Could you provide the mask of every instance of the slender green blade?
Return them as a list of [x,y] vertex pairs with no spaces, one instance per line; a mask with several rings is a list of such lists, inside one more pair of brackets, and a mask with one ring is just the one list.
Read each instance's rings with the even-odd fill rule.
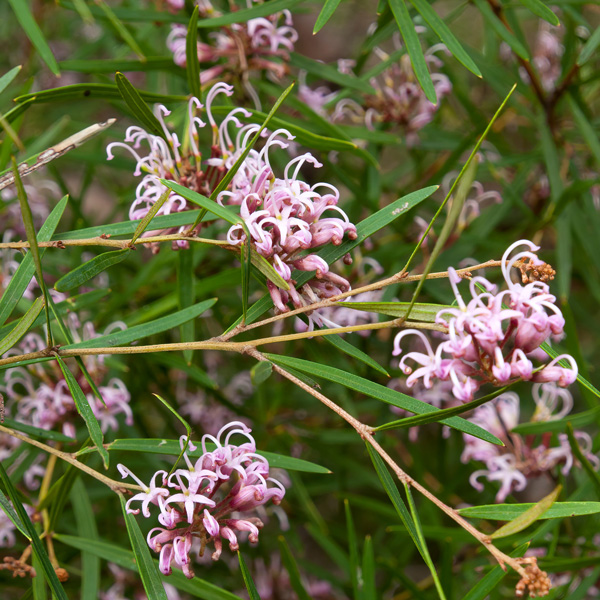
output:
[[240,551],[237,551],[240,568],[248,594],[251,600],[261,600],[260,596],[256,588],[255,584],[253,580],[250,572]]
[[31,11],[29,0],[8,0],[9,3],[16,17],[28,38],[36,49],[42,59],[50,69],[54,75],[60,76],[60,70],[53,54],[40,28],[35,20]]
[[69,443],[77,442],[76,440],[59,432],[44,429],[33,426],[29,424],[19,422],[5,417],[3,424],[7,427],[27,434],[33,437],[37,437],[44,439]]
[[363,600],[378,600],[375,576],[375,557],[372,539],[370,535],[366,535],[363,550],[362,570],[363,586]]
[[68,600],[65,592],[56,574],[45,549],[26,511],[20,501],[18,493],[0,461],[0,477],[21,523],[27,531],[27,536],[31,541],[33,551],[41,565],[43,574],[51,589],[56,600]]
[[[410,305],[410,302],[348,302],[340,301],[338,305],[361,311],[374,312],[381,314],[399,318],[405,316]],[[418,303],[413,306],[411,313],[412,319],[422,322],[434,323],[437,315],[441,310],[449,308],[449,305],[422,303]]]
[[313,34],[318,33],[322,28],[329,20],[334,13],[341,1],[342,0],[325,0],[323,7],[320,12],[318,16],[313,30]]
[[575,428],[579,428],[596,423],[600,415],[600,405],[589,410],[571,415],[562,419],[524,423],[518,425],[510,431],[521,435],[538,434],[543,434],[548,432],[565,433],[569,422]]
[[[190,246],[188,250],[181,250],[178,255],[177,281],[178,303],[179,310],[182,310],[193,306],[195,298],[193,262],[193,253],[194,247]],[[180,325],[181,342],[188,343],[194,341],[195,337],[195,321],[191,319]],[[184,350],[183,355],[187,364],[192,364],[193,350]]]
[[0,340],[0,357],[8,350],[16,345],[19,341],[31,327],[34,322],[42,310],[44,305],[44,301],[43,297],[38,297],[22,318],[17,323],[7,336]]
[[540,0],[520,0],[518,1],[531,12],[554,26],[560,26],[560,21],[556,15],[545,3]]
[[127,511],[124,497],[119,495],[122,510],[126,526],[138,571],[141,577],[143,586],[149,600],[168,600],[156,566],[151,556],[145,537],[142,533],[133,515]]
[[595,53],[597,49],[600,44],[600,24],[588,39],[583,47],[579,56],[577,60],[577,65],[581,66],[587,62]]
[[[517,518],[536,505],[533,503],[517,503],[513,504],[501,504],[474,506],[463,508],[458,510],[459,514],[464,517],[503,521],[509,521]],[[552,519],[559,519],[596,514],[600,513],[600,502],[585,502],[567,501],[565,502],[556,502],[546,511],[539,518],[543,520]]]
[[186,322],[191,319],[195,319],[215,304],[217,300],[215,297],[201,302],[167,316],[123,330],[116,331],[112,333],[65,346],[66,349],[96,348],[108,346],[122,346],[146,337],[170,330]]
[[79,287],[88,281],[112,266],[125,260],[130,252],[129,249],[118,250],[106,252],[99,255],[72,270],[57,281],[54,287],[58,292],[65,292],[75,288]]
[[198,38],[198,22],[199,8],[196,4],[189,22],[186,40],[186,71],[189,89],[192,95],[200,100],[201,98],[200,73],[200,69],[197,46]]
[[198,23],[198,28],[215,28],[236,23],[243,23],[249,20],[270,15],[280,11],[290,9],[306,0],[272,0],[262,4],[258,4],[248,8],[235,11],[229,11],[225,14],[207,19],[200,20]]
[[299,569],[296,561],[284,537],[281,534],[278,538],[281,558],[284,566],[289,575],[291,586],[295,592],[299,600],[311,600],[310,596],[306,590],[302,581]]
[[588,475],[595,487],[598,495],[600,495],[600,475],[584,454],[580,447],[571,424],[567,424],[567,433],[569,444],[575,457],[580,463],[582,467]]
[[143,61],[145,60],[145,55],[133,36],[127,28],[116,15],[112,9],[102,0],[95,0],[96,4],[98,5],[121,38],[139,58]]
[[[417,414],[425,414],[437,412],[439,409],[406,395],[356,375],[336,368],[305,360],[280,355],[266,354],[267,358],[273,362],[284,367],[288,366],[313,376],[337,383],[355,391]],[[441,422],[463,432],[495,444],[502,445],[501,441],[495,436],[476,425],[459,417],[451,417]]]
[[242,323],[245,323],[248,307],[248,300],[250,292],[250,285],[251,257],[251,253],[249,244],[250,236],[247,227],[243,226],[246,233],[246,242],[242,243],[241,248],[241,275],[242,291],[241,289],[242,297]]
[[19,531],[28,539],[30,539],[30,535],[28,530],[24,526],[19,517],[15,511],[11,503],[0,489],[0,507]]
[[2,93],[10,84],[18,74],[23,66],[19,65],[10,70],[1,77],[0,78],[0,93]]
[[567,97],[568,104],[577,125],[584,139],[596,162],[597,167],[600,167],[600,140],[592,124],[587,117],[578,103],[574,100],[573,96],[569,94]]
[[478,67],[448,27],[431,6],[427,0],[409,0],[413,5],[423,18],[426,21],[456,59],[460,62],[470,71],[479,77],[483,77]]
[[145,61],[135,60],[94,59],[84,60],[69,60],[61,61],[59,65],[62,71],[71,71],[87,73],[114,73],[118,71],[131,72],[129,71],[141,72],[154,71],[158,70],[165,71],[170,71],[173,67],[173,60],[171,56],[166,57],[149,57]]
[[387,0],[391,9],[407,49],[414,72],[428,100],[436,105],[437,99],[435,90],[423,52],[420,41],[415,30],[415,26],[410,16],[404,0]]
[[57,360],[72,396],[78,412],[84,420],[91,438],[102,458],[105,467],[108,468],[109,460],[109,455],[103,445],[103,435],[101,431],[100,426],[86,396],[83,392],[79,384],[69,369],[60,356],[56,355]]
[[377,371],[388,377],[390,377],[389,373],[371,357],[367,354],[354,346],[339,335],[322,336],[325,341],[346,354],[366,364]]
[[[32,254],[28,253],[24,258],[17,269],[4,292],[0,298],[0,325],[3,325],[11,314],[18,302],[22,297],[35,272],[35,267]],[[37,241],[48,241],[52,236],[67,205],[68,198],[66,195],[54,208],[41,228],[37,237]],[[44,248],[40,253],[40,258],[43,256]]]
[[144,217],[137,226],[133,235],[131,243],[134,244],[138,239],[144,232],[152,220],[167,200],[171,194],[171,190],[167,189],[152,206]]
[[353,598],[360,598],[358,564],[358,549],[357,538],[350,506],[348,499],[344,499],[344,506],[346,518],[346,523],[348,543],[348,549],[350,569],[350,576],[353,592]]
[[562,485],[558,485],[553,491],[531,507],[498,529],[490,535],[490,539],[496,539],[508,536],[522,531],[542,517],[550,509],[557,499],[562,489]]

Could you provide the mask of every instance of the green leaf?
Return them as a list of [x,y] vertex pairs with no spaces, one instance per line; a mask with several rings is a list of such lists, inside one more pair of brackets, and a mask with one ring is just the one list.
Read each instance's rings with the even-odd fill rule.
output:
[[[181,450],[180,445],[178,440],[155,439],[118,439],[106,445],[107,450],[131,451],[172,456],[178,456]],[[332,472],[329,469],[311,462],[301,459],[295,458],[260,450],[256,453],[267,459],[271,467],[287,469],[288,470],[319,474],[328,474]],[[199,458],[203,454],[201,448],[193,451],[188,450],[187,454],[192,458]],[[90,447],[82,451],[81,454],[85,454],[95,449]],[[207,444],[207,448],[212,448],[212,444]]]
[[10,70],[0,78],[0,93],[2,93],[10,84],[18,74],[23,66],[19,65]]
[[83,20],[85,24],[89,25],[93,25],[95,21],[93,16],[89,8],[84,0],[73,0],[73,4],[75,9]]
[[261,600],[249,570],[240,551],[237,551],[240,568],[248,594],[251,600]]
[[388,377],[390,377],[389,373],[367,354],[354,346],[339,335],[328,335],[321,338],[339,350],[366,364],[377,371]]
[[17,343],[30,328],[42,310],[44,305],[43,297],[38,297],[22,318],[17,323],[13,329],[9,332],[7,336],[0,340],[0,357],[8,350],[16,345]]
[[[92,542],[98,541],[98,534],[94,512],[85,486],[81,479],[77,478],[73,485],[70,498],[73,509],[73,513],[79,536]],[[99,557],[87,550],[83,550],[81,554],[82,584],[81,582],[81,600],[97,600],[98,591],[100,584],[100,572],[101,566]]]
[[346,518],[347,534],[349,550],[350,576],[353,592],[353,598],[358,599],[360,592],[359,588],[358,557],[358,549],[357,538],[350,506],[348,499],[344,499],[344,506]]
[[530,56],[528,51],[508,28],[504,24],[493,11],[492,9],[486,0],[473,0],[474,3],[483,16],[485,20],[501,39],[508,44],[516,55],[525,60],[530,60]]
[[135,60],[94,59],[78,60],[69,60],[61,61],[59,65],[62,71],[72,71],[86,73],[90,74],[95,73],[114,73],[117,71],[128,72],[132,71],[139,72],[156,71],[154,70],[171,71],[173,68],[173,60],[172,56],[166,56],[164,57],[149,57],[145,61]]
[[586,143],[587,147],[591,152],[596,162],[597,167],[600,167],[600,141],[592,125],[579,105],[574,99],[572,95],[568,93],[567,97],[567,101],[576,123]]
[[51,589],[56,600],[68,600],[64,590],[56,574],[45,549],[31,521],[19,499],[18,493],[0,461],[0,477],[12,503],[16,513],[27,532],[27,536],[31,541],[32,548],[35,555],[41,564],[43,574]]
[[295,559],[283,535],[279,535],[278,538],[281,559],[284,566],[289,575],[291,586],[299,600],[311,600],[311,597],[306,590],[302,582],[299,570]]
[[560,22],[558,18],[554,12],[549,8],[540,0],[518,0],[524,6],[531,12],[549,23],[554,26],[560,26]]
[[7,418],[3,419],[3,425],[10,428],[27,434],[30,436],[50,440],[71,443],[76,442],[76,440],[59,432],[44,429],[32,426],[32,425],[24,423]]
[[[83,551],[88,551],[105,560],[116,564],[121,567],[135,571],[139,569],[132,553],[117,545],[99,540],[89,540],[84,538],[60,534],[55,534],[55,538],[65,544]],[[174,569],[172,574],[167,577],[161,575],[161,579],[173,585],[177,588],[196,597],[206,600],[241,600],[239,597],[208,582],[198,577],[188,580],[179,569]],[[158,566],[158,560],[153,560],[154,565]]]
[[142,580],[143,586],[149,600],[168,600],[156,566],[151,556],[145,537],[142,533],[133,515],[127,511],[125,499],[122,494],[119,494],[120,502],[137,568]]
[[413,70],[428,100],[436,105],[437,99],[435,90],[423,52],[420,41],[415,30],[415,26],[410,16],[404,0],[387,0],[394,16],[410,57]]
[[597,49],[600,44],[600,24],[588,39],[583,47],[579,56],[577,60],[577,65],[581,66],[587,62],[595,53]]
[[186,71],[188,84],[191,95],[201,100],[200,69],[197,46],[198,40],[198,17],[199,11],[198,6],[196,4],[189,22],[186,39]]
[[248,300],[250,292],[251,258],[250,234],[245,224],[243,228],[244,228],[246,239],[247,240],[240,245],[241,261],[241,283],[242,305],[242,323],[245,323],[248,307]]
[[377,600],[377,590],[375,578],[375,558],[372,539],[370,535],[366,535],[363,550],[362,570],[363,588],[363,600]]
[[60,356],[56,354],[56,358],[71,393],[78,412],[85,422],[91,439],[95,445],[102,458],[105,467],[108,468],[109,460],[109,455],[103,445],[103,435],[96,417],[93,412],[86,396],[83,392],[79,384]]
[[30,2],[27,0],[8,0],[9,3],[16,17],[28,38],[36,49],[41,57],[55,76],[60,76],[60,70],[53,54],[42,32],[34,18],[30,8]]
[[[7,287],[0,298],[0,325],[3,325],[11,314],[18,302],[22,297],[35,271],[35,267],[32,254],[28,253],[21,262],[17,270],[12,277]],[[54,232],[63,213],[67,204],[68,197],[66,195],[55,207],[52,211],[44,224],[40,229],[37,239],[41,243],[49,240]],[[40,258],[43,256],[45,249],[41,249]]]
[[267,361],[261,361],[253,366],[250,371],[251,379],[253,385],[257,386],[267,380],[271,375],[273,370],[273,366],[271,362]]
[[108,5],[102,0],[95,0],[95,2],[100,8],[108,20],[122,39],[139,58],[143,61],[145,60],[145,55],[133,36]]
[[375,94],[375,90],[368,82],[354,76],[341,73],[337,68],[296,53],[291,53],[290,58],[290,64],[317,77],[337,84],[345,88],[354,89],[367,94]]
[[[194,247],[192,244],[189,249],[181,250],[178,254],[177,279],[178,307],[181,310],[188,308],[193,305],[195,300],[194,277],[194,270],[193,259]],[[191,319],[180,325],[180,334],[182,342],[187,343],[194,341],[195,337],[195,321]],[[191,364],[193,357],[193,350],[184,350],[183,355],[187,364]]]
[[253,246],[250,246],[250,263],[268,279],[281,289],[288,290],[290,289],[288,282],[284,280],[274,268],[267,260],[267,259],[257,252]]
[[[495,589],[507,574],[507,571],[503,570],[500,565],[496,565],[464,596],[463,600],[484,600],[488,598],[490,593]],[[521,557],[525,553],[529,546],[529,542],[520,546],[509,555],[512,557]]]
[[[341,258],[355,247],[361,244],[369,237],[414,207],[427,198],[437,190],[439,186],[431,186],[420,190],[416,191],[400,198],[365,219],[357,225],[357,238],[353,240],[347,240],[338,246],[331,245],[324,248],[316,254],[330,264]],[[259,319],[272,305],[270,295],[266,294],[249,309],[245,324],[249,324]],[[312,278],[312,273],[303,272],[294,277],[298,288]],[[228,332],[241,322],[241,317],[228,328]]]
[[568,423],[567,428],[567,434],[569,443],[573,452],[574,457],[581,463],[581,465],[586,472],[596,488],[598,494],[600,494],[600,475],[593,466],[588,459],[583,453],[575,436],[571,423]]
[[322,28],[329,20],[339,5],[341,0],[325,0],[323,7],[320,12],[318,16],[313,30],[313,34],[318,33]]
[[147,105],[140,93],[121,72],[117,72],[115,76],[115,80],[119,93],[131,111],[133,115],[143,126],[149,133],[161,137],[168,142],[166,135],[158,119]]
[[[438,412],[437,408],[406,395],[348,372],[332,367],[312,362],[306,360],[271,354],[264,355],[271,361],[284,367],[288,366],[313,376],[322,378],[342,385],[357,392],[361,393],[417,414],[426,414]],[[474,424],[459,417],[452,417],[441,421],[441,422],[463,432],[495,444],[502,445],[501,441],[495,436]]]
[[129,249],[105,252],[80,265],[59,279],[55,284],[54,289],[60,292],[65,292],[81,286],[88,281],[112,266],[125,260],[130,253]]
[[136,228],[132,238],[131,242],[133,245],[144,232],[152,220],[160,209],[164,204],[171,194],[171,190],[167,189],[151,207],[148,212],[140,222]]
[[267,16],[281,11],[290,9],[305,0],[272,0],[266,3],[255,5],[250,8],[243,9],[236,11],[229,11],[225,14],[218,16],[198,21],[198,28],[216,28],[236,23],[244,23],[251,19]]
[[[409,302],[350,302],[340,301],[337,305],[357,310],[377,313],[395,317],[404,317],[410,304]],[[439,311],[449,308],[449,305],[418,303],[413,306],[411,313],[411,317],[415,320],[422,322],[434,323],[437,315]]]
[[[122,99],[122,96],[117,85],[97,83],[79,83],[22,95],[14,99],[19,104],[31,100],[35,103],[40,103],[71,100],[75,100],[80,101],[86,99]],[[143,100],[151,102],[183,102],[187,101],[187,97],[178,95],[168,95],[144,91],[140,92],[136,91]],[[164,138],[164,133],[161,128],[160,136]],[[4,116],[8,118],[8,114]]]
[[[462,508],[457,511],[464,517],[492,520],[507,521],[516,519],[532,508],[536,506],[534,503],[519,503],[515,504],[503,504],[485,505]],[[560,519],[573,517],[590,515],[600,513],[600,502],[556,502],[544,513],[539,518],[543,520],[550,519]]]
[[567,431],[568,422],[574,427],[578,429],[584,426],[596,423],[600,414],[600,405],[596,407],[584,412],[574,414],[561,419],[524,423],[518,425],[510,431],[521,435],[538,434],[549,432],[563,433]]
[[8,498],[4,494],[0,489],[0,507],[19,531],[28,539],[31,539],[28,531],[23,524],[14,509]]
[[160,179],[160,182],[171,190],[193,203],[201,207],[206,211],[210,212],[220,218],[233,225],[243,223],[241,217],[225,206],[220,205],[215,201],[175,182],[171,180]]
[[508,536],[522,531],[542,517],[553,505],[562,491],[562,485],[558,485],[553,491],[531,507],[515,518],[498,529],[489,536],[492,540]]
[[[413,5],[423,18],[437,35],[456,59],[463,64],[466,68],[477,76],[482,77],[480,70],[445,23],[432,8],[427,0],[409,0]],[[527,0],[531,2],[537,0]]]
[[190,307],[161,318],[123,330],[115,331],[110,334],[68,345],[63,348],[68,349],[97,348],[107,346],[122,346],[146,337],[170,330],[186,322],[191,319],[195,319],[215,304],[217,300],[216,297],[196,304]]

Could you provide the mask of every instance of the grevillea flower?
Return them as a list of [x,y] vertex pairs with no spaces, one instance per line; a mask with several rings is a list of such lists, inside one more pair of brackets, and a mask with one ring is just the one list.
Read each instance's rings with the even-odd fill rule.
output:
[[[279,505],[286,491],[281,483],[269,475],[269,464],[265,458],[256,453],[256,445],[248,427],[242,423],[234,421],[223,427],[216,436],[204,435],[200,444],[202,454],[193,462],[188,453],[196,451],[196,446],[191,442],[183,455],[186,467],[178,469],[169,476],[164,470],[155,473],[149,486],[144,485],[125,465],[117,465],[123,477],[132,476],[144,490],[129,499],[126,505],[128,512],[138,514],[140,509],[131,507],[132,503],[141,502],[142,516],[149,517],[151,507],[157,507],[160,526],[152,529],[147,538],[149,547],[160,554],[159,567],[163,574],[170,575],[173,562],[191,579],[194,575],[190,557],[193,546],[199,546],[199,555],[203,556],[208,544],[213,545],[212,560],[218,560],[221,554],[224,539],[234,553],[239,547],[239,534],[247,535],[250,542],[256,543],[263,524],[259,518],[241,514],[250,512],[270,501]],[[241,436],[243,442],[238,445],[232,444],[232,438]],[[185,435],[179,440],[183,449],[185,442]]]
[[[503,502],[511,492],[524,490],[529,479],[560,466],[562,474],[567,475],[575,462],[566,433],[554,437],[549,434],[543,435],[536,446],[535,436],[523,437],[512,431],[519,424],[520,402],[519,397],[511,392],[507,392],[496,399],[475,409],[473,415],[469,420],[495,435],[506,445],[500,447],[464,433],[465,446],[461,458],[464,463],[472,460],[485,463],[485,468],[474,471],[470,478],[471,485],[481,492],[485,488],[480,479],[501,482],[496,497],[496,502]],[[568,413],[572,405],[572,399],[568,391],[558,388],[555,383],[544,383],[533,386],[533,396],[538,408],[534,420],[549,420],[561,418]],[[575,437],[584,454],[597,470],[600,466],[600,461],[592,452],[592,440],[586,432],[576,431]],[[543,406],[544,416],[538,411]]]
[[[402,354],[401,341],[408,336],[418,336],[426,352],[410,352],[401,357],[400,368],[408,375],[407,384],[411,386],[421,379],[425,388],[431,388],[435,380],[452,381],[454,397],[464,402],[471,400],[481,385],[485,383],[501,386],[520,380],[539,382],[555,382],[563,388],[575,381],[578,370],[574,359],[568,355],[561,355],[549,362],[544,362],[544,355],[540,356],[540,345],[550,338],[561,337],[564,333],[564,319],[546,282],[553,277],[554,271],[531,252],[540,249],[527,240],[521,240],[510,246],[502,257],[502,270],[508,289],[498,293],[493,284],[481,276],[473,277],[470,282],[471,300],[466,304],[458,289],[458,284],[461,280],[454,269],[449,268],[449,279],[459,307],[444,309],[438,313],[435,321],[448,329],[443,341],[434,349],[429,340],[421,331],[410,329],[400,332],[395,338],[393,355]],[[521,272],[523,284],[511,281],[511,270],[517,266]],[[528,248],[513,255],[513,250],[523,246]],[[409,361],[418,364],[415,371]],[[542,363],[536,366],[533,361]]]
[[[251,71],[265,71],[281,79],[288,71],[289,52],[293,51],[299,35],[293,26],[291,14],[287,9],[264,17],[251,19],[246,22],[222,27],[217,31],[208,34],[208,42],[197,42],[197,53],[199,62],[210,65],[201,71],[200,80],[203,85],[220,78],[241,77]],[[175,64],[182,67],[186,66],[186,44],[187,26],[173,24],[167,40],[167,46],[172,53]],[[201,15],[215,17],[221,14],[208,1],[198,2]],[[177,8],[176,4],[171,3],[172,8]]]

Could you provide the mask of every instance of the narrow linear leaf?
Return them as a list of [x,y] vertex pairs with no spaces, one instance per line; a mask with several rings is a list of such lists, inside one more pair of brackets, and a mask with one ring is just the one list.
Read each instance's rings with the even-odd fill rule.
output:
[[33,426],[29,424],[19,422],[9,418],[5,418],[3,422],[4,426],[27,434],[33,437],[37,437],[43,439],[71,443],[76,442],[76,440],[59,432],[44,429]]
[[248,307],[248,301],[250,290],[250,275],[252,260],[251,262],[250,235],[246,226],[244,224],[244,229],[246,237],[246,242],[242,243],[240,248],[241,252],[241,284],[242,302],[242,323],[245,324]]
[[[195,296],[194,281],[193,260],[194,246],[192,245],[189,249],[178,252],[177,280],[178,306],[180,310],[188,308],[194,304]],[[187,343],[194,341],[195,337],[195,323],[193,318],[180,325],[180,334],[182,342]],[[193,359],[193,350],[184,350],[183,355],[187,364],[191,364]]]
[[19,517],[15,511],[11,503],[0,489],[0,507],[19,531],[28,539],[30,539],[30,535],[28,530],[24,526]]
[[556,501],[562,490],[562,485],[558,485],[553,491],[531,507],[515,518],[498,529],[490,535],[490,539],[496,539],[508,536],[523,530],[541,518],[543,514],[547,512]]
[[363,600],[378,600],[375,576],[375,557],[372,539],[370,535],[366,535],[363,550],[362,570],[363,586]]
[[216,297],[196,304],[195,305],[164,317],[123,330],[115,331],[109,334],[65,346],[66,349],[94,348],[108,346],[122,346],[146,337],[172,329],[191,319],[195,319],[215,304],[217,300]]
[[588,459],[583,453],[575,436],[572,425],[569,423],[567,426],[567,434],[570,445],[574,455],[579,461],[591,480],[600,495],[600,475],[594,468]]
[[61,357],[56,355],[57,360],[75,403],[78,413],[81,415],[85,422],[92,441],[96,447],[102,458],[105,468],[108,468],[109,460],[109,455],[103,445],[103,435],[96,417],[93,412],[87,398],[83,392],[77,381]]
[[290,289],[288,282],[284,280],[269,262],[262,255],[257,252],[253,246],[250,246],[250,260],[252,265],[268,279],[280,288],[286,290],[286,291]]
[[11,501],[14,507],[16,513],[27,532],[27,537],[30,539],[33,551],[42,566],[42,571],[45,578],[49,585],[56,600],[68,600],[67,596],[56,574],[45,549],[26,511],[20,501],[18,493],[0,461],[0,477]]
[[80,286],[112,266],[121,262],[126,259],[131,250],[128,249],[119,250],[106,252],[99,255],[72,270],[57,281],[53,288],[60,292],[65,292]]
[[198,42],[198,21],[199,9],[197,4],[193,11],[189,22],[186,39],[186,71],[189,89],[192,95],[201,100],[200,69],[197,44]]
[[250,371],[251,379],[253,385],[257,386],[267,380],[271,375],[273,371],[273,364],[268,361],[260,361],[255,364]]
[[73,5],[75,9],[78,13],[85,24],[89,25],[93,25],[95,21],[93,16],[89,8],[84,0],[73,0]]
[[[496,565],[464,596],[463,600],[484,600],[488,598],[490,593],[499,585],[503,578],[507,575],[507,571],[503,570],[500,565]],[[509,555],[512,557],[519,557],[523,556],[529,546],[529,542],[520,546]]]
[[518,1],[531,12],[554,26],[560,26],[560,21],[556,15],[545,3],[540,0],[520,0]]
[[329,335],[321,337],[323,340],[348,355],[360,361],[386,376],[390,377],[389,373],[377,362],[367,354],[354,346],[339,335]]
[[9,332],[7,336],[0,340],[0,357],[8,350],[17,344],[17,343],[25,334],[30,328],[41,312],[44,306],[44,301],[43,297],[38,297],[22,318],[17,323],[13,329]]
[[579,428],[596,423],[600,415],[600,405],[596,407],[584,412],[574,414],[562,419],[524,423],[518,425],[510,431],[521,435],[538,434],[549,432],[563,433],[567,431],[567,427],[570,422],[573,428]]
[[[346,371],[305,360],[280,355],[266,354],[267,358],[276,364],[286,367],[290,367],[313,376],[319,377],[344,386],[355,391],[399,407],[417,414],[425,414],[437,412],[439,409],[406,395]],[[451,417],[441,422],[463,432],[498,445],[502,445],[501,441],[495,436],[474,424],[459,417]]]
[[474,4],[483,16],[485,20],[489,25],[502,40],[508,44],[515,54],[524,60],[530,60],[530,56],[528,51],[508,28],[502,22],[494,12],[486,0],[473,0]]
[[283,10],[290,9],[306,0],[272,0],[266,3],[255,5],[250,8],[242,9],[238,11],[231,11],[223,15],[211,18],[201,20],[197,23],[199,28],[209,27],[210,28],[215,28],[235,23],[244,23],[251,19],[267,16]]
[[21,70],[23,66],[19,65],[10,70],[1,77],[0,78],[0,93],[2,93],[12,82]]
[[358,549],[357,538],[353,520],[349,501],[345,498],[344,504],[347,532],[350,569],[350,579],[352,584],[353,594],[353,598],[359,598],[360,590],[359,591],[358,554]]
[[278,538],[280,553],[283,565],[288,573],[290,578],[290,583],[292,588],[295,592],[299,600],[311,600],[311,597],[306,590],[302,582],[299,569],[295,559],[283,535],[279,535]]
[[577,61],[577,65],[581,66],[587,62],[594,54],[600,44],[600,24],[588,39],[582,49]]
[[171,194],[171,190],[166,190],[152,206],[144,217],[139,223],[134,232],[131,243],[134,244],[138,239],[144,232],[152,220],[167,200]]
[[322,28],[329,20],[334,13],[341,1],[342,0],[325,0],[323,7],[320,12],[318,16],[313,30],[313,34],[318,33]]
[[455,58],[465,66],[470,71],[479,77],[482,77],[480,70],[442,19],[431,6],[427,0],[409,0],[424,19],[438,36]]
[[250,572],[240,551],[237,551],[240,568],[248,594],[251,600],[261,600],[260,596],[257,590],[253,580]]
[[387,0],[391,9],[407,49],[414,72],[428,100],[434,104],[438,103],[435,90],[423,52],[420,41],[415,30],[415,26],[410,16],[404,0]]
[[30,8],[30,2],[27,0],[7,0],[16,16],[16,17],[28,38],[36,49],[42,59],[47,65],[55,76],[60,76],[60,70],[53,54],[40,28],[34,18]]
[[116,85],[119,93],[133,114],[144,127],[147,131],[168,141],[161,125],[157,118],[147,105],[142,96],[138,91],[121,72],[117,72],[115,76]]
[[[504,521],[514,520],[532,508],[536,506],[534,503],[522,503],[518,504],[503,504],[485,505],[462,508],[457,511],[464,517]],[[564,502],[556,502],[546,511],[538,518],[542,520],[555,519],[559,519],[596,514],[600,513],[600,502],[587,502],[568,501]]]
[[581,108],[570,93],[567,96],[567,101],[576,123],[584,139],[596,162],[596,166],[600,168],[600,141],[592,125]]
[[95,0],[95,2],[100,8],[108,20],[122,39],[139,58],[143,62],[145,59],[145,55],[133,36],[108,5],[102,0]]
[[151,556],[145,537],[142,533],[133,515],[127,511],[124,497],[120,493],[119,497],[123,514],[125,521],[128,534],[138,570],[141,577],[143,586],[149,600],[168,600],[156,566]]
[[132,71],[138,71],[142,72],[159,70],[164,71],[170,71],[173,67],[173,59],[170,57],[148,57],[145,61],[135,60],[94,59],[86,60],[69,60],[61,61],[59,65],[62,71],[71,71],[87,73],[113,73],[117,71],[127,72]]
[[[374,312],[385,315],[396,317],[405,317],[410,304],[409,302],[350,302],[340,301],[338,305],[361,311]],[[411,315],[415,321],[434,323],[437,315],[440,310],[449,308],[449,305],[420,303],[416,303],[411,310]]]

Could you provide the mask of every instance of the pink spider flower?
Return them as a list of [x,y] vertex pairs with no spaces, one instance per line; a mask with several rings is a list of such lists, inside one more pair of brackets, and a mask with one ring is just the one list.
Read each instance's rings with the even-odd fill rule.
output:
[[[169,477],[161,470],[153,476],[150,486],[146,486],[122,464],[118,466],[123,477],[132,476],[144,490],[127,501],[127,511],[136,514],[140,511],[129,506],[134,502],[142,502],[142,515],[149,518],[152,505],[159,508],[158,520],[161,526],[152,529],[147,536],[148,546],[159,554],[159,568],[165,576],[171,573],[173,563],[189,578],[195,577],[190,557],[193,547],[199,545],[199,557],[203,555],[209,543],[213,545],[212,559],[219,560],[225,539],[231,551],[239,549],[239,534],[247,535],[250,543],[256,543],[263,524],[259,518],[245,515],[270,501],[279,505],[285,493],[284,485],[269,475],[269,464],[265,458],[256,453],[256,445],[249,428],[243,423],[235,421],[224,426],[216,436],[203,435],[200,445],[201,454],[192,442],[183,454],[185,467],[179,468]],[[244,439],[240,444],[231,443],[234,437]],[[194,451],[198,457],[195,461],[189,456]],[[185,435],[179,441],[184,448]]]

